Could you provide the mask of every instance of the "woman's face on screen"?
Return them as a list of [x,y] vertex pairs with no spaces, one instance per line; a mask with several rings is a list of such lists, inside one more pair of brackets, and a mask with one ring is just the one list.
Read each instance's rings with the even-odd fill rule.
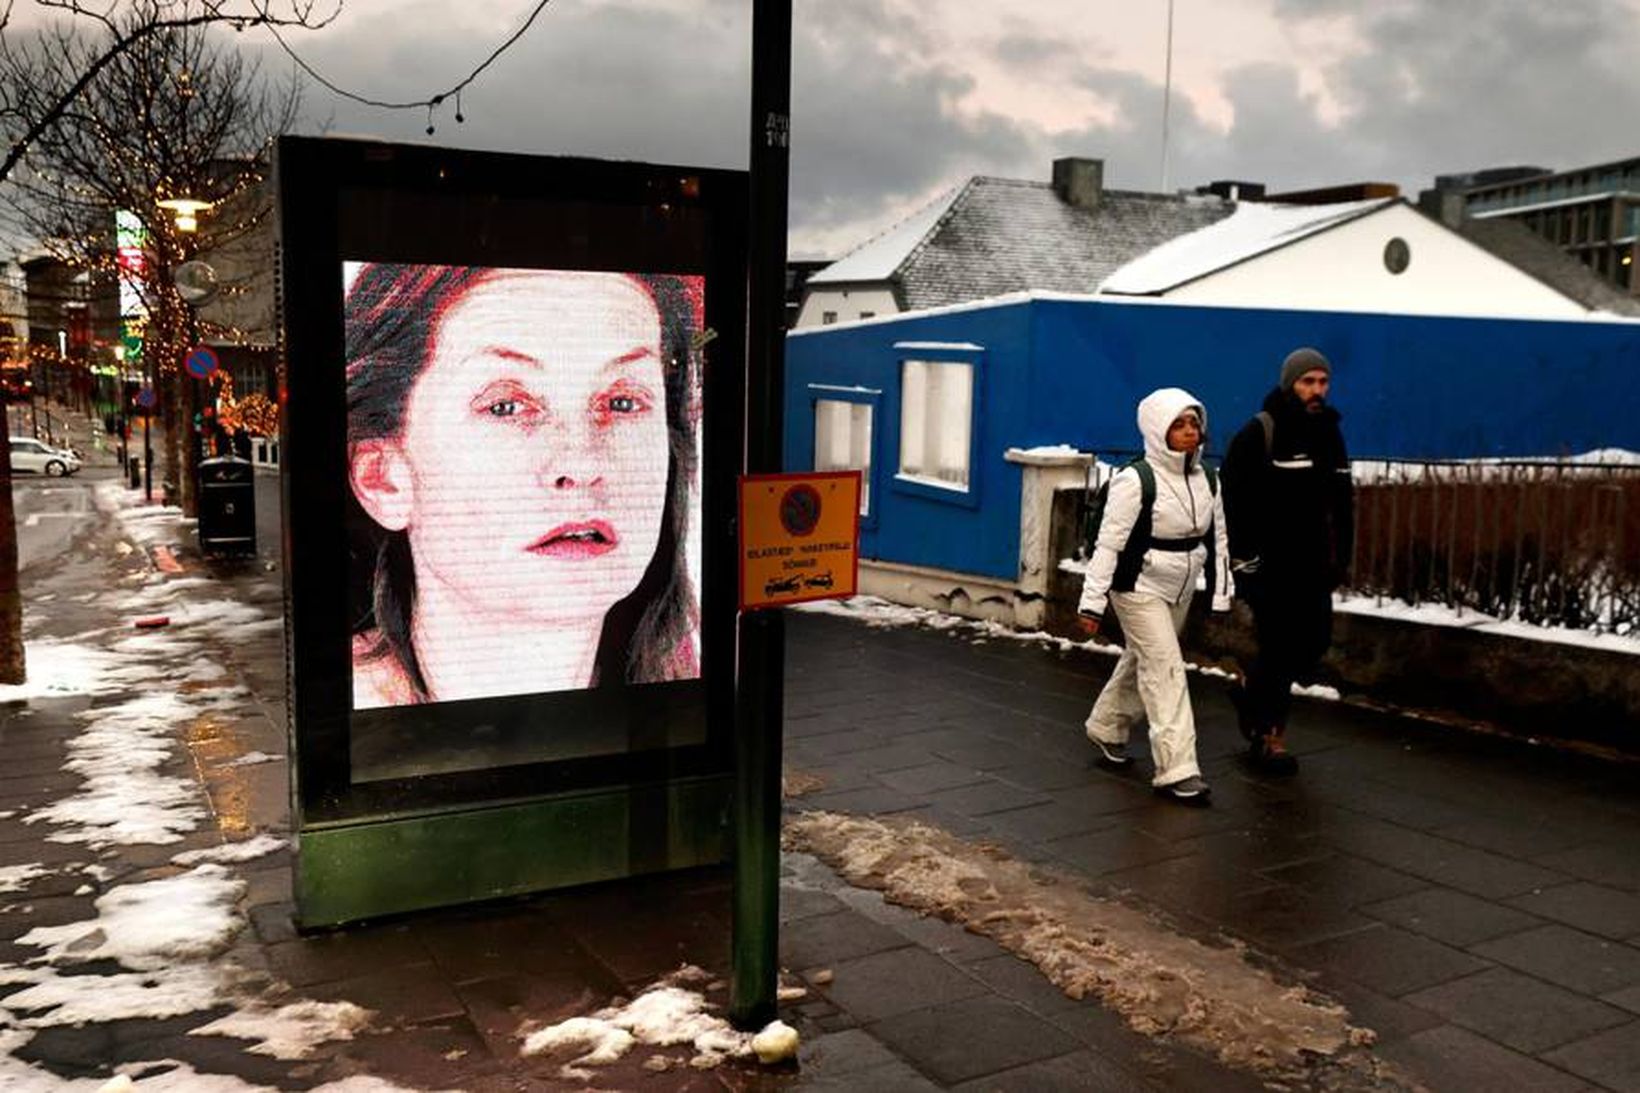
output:
[[434,331],[428,365],[410,391],[398,444],[412,490],[406,525],[420,586],[433,579],[477,608],[511,619],[555,622],[599,617],[636,587],[657,547],[666,498],[669,456],[660,316],[647,291],[619,273],[509,272],[481,281],[448,308]]

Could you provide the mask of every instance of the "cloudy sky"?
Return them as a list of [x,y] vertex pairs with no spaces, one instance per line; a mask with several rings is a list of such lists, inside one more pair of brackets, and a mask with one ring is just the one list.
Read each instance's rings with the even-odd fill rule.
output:
[[[1640,86],[1632,62],[1640,52],[1640,0],[1175,0],[1169,187],[1192,187],[1220,177],[1264,181],[1278,189],[1367,180],[1395,182],[1412,195],[1438,173],[1522,163],[1561,168],[1639,155]],[[795,0],[791,245],[793,256],[836,256],[973,173],[1045,180],[1058,155],[1102,156],[1110,186],[1159,189],[1167,0]],[[445,108],[428,138],[426,113],[371,110],[310,86],[309,127],[458,146],[738,167],[746,164],[751,0],[552,0],[531,30],[463,95],[463,125]],[[419,99],[453,85],[523,21],[536,0],[345,0],[341,16],[324,31],[290,39],[305,60],[340,86],[380,99]],[[268,70],[285,71],[291,62],[270,49]]]

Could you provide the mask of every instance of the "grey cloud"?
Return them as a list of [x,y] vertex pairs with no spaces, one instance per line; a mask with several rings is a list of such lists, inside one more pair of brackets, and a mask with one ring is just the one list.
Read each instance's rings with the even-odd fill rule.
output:
[[1630,120],[1640,108],[1640,89],[1632,78],[1632,50],[1637,43],[1634,13],[1613,0],[1563,0],[1555,5],[1428,2],[1387,10],[1361,23],[1369,49],[1330,72],[1348,111],[1348,135],[1404,171],[1417,166],[1426,182],[1432,165],[1442,170],[1524,161],[1548,161],[1563,167],[1636,153]]
[[[750,24],[745,4],[711,4],[683,15],[630,3],[589,8],[549,8],[539,24],[463,95],[464,124],[455,124],[453,102],[435,113],[433,138],[427,137],[425,111],[384,112],[341,100],[316,88],[308,97],[315,124],[329,114],[331,131],[480,148],[740,167],[748,160]],[[936,31],[918,27],[915,9],[896,9],[868,0],[828,0],[827,5],[800,4],[794,29],[791,205],[793,236],[853,222],[871,225],[913,196],[968,173],[1010,170],[1028,144],[1027,128],[999,116],[959,117],[950,104],[972,87],[966,74],[927,61],[923,44]],[[325,75],[345,75],[345,85],[382,99],[423,97],[451,82],[495,44],[460,34],[428,36],[411,8],[359,25],[348,37],[313,35],[298,48]]]
[[1278,18],[1300,20],[1331,17],[1341,14],[1352,14],[1362,9],[1361,0],[1274,0],[1273,11]]
[[[1181,94],[1171,113],[1170,179],[1175,188],[1227,177],[1263,181],[1278,190],[1370,179],[1418,189],[1436,173],[1519,161],[1564,166],[1636,154],[1629,119],[1640,113],[1640,85],[1628,77],[1640,35],[1631,0],[1558,0],[1555,5],[1477,0],[1309,0],[1269,0],[1282,17],[1348,14],[1362,48],[1323,73],[1345,117],[1336,125],[1322,122],[1321,103],[1301,90],[1294,67],[1279,63],[1249,65],[1227,74],[1222,89],[1235,114],[1228,132],[1209,126]],[[950,34],[933,16],[902,0],[801,0],[794,27],[791,207],[794,244],[807,233],[867,234],[911,199],[979,172],[1045,180],[1055,155],[1100,155],[1113,187],[1152,189],[1159,184],[1161,91],[1157,82],[1050,39],[1019,34],[997,40],[990,53],[1009,67],[1078,82],[1115,105],[1115,119],[1053,134],[1032,118],[954,109],[972,86],[962,58],[940,50]],[[436,118],[438,143],[543,153],[578,154],[734,167],[745,165],[749,108],[749,4],[712,0],[684,11],[623,2],[556,6],[462,98],[468,123],[457,127],[448,107]],[[420,97],[461,75],[496,42],[461,32],[428,35],[441,7],[428,0],[355,25],[346,36],[324,32],[303,39],[299,48],[322,69],[378,97]],[[426,140],[424,114],[368,111],[314,89],[307,98],[316,118],[332,112],[336,131],[367,132],[393,139]]]
[[852,48],[838,49],[800,29],[794,55],[792,205],[794,224],[824,228],[855,220],[871,223],[888,209],[947,180],[1013,168],[1030,146],[1029,127],[998,116],[961,117],[951,104],[971,88],[969,77],[919,60],[910,41],[900,53],[883,44],[855,43]]
[[1007,65],[1022,67],[1039,68],[1050,65],[1056,66],[1078,58],[1078,52],[1071,44],[1062,39],[1052,39],[1035,35],[1011,34],[998,39],[992,46],[991,53],[998,60]]

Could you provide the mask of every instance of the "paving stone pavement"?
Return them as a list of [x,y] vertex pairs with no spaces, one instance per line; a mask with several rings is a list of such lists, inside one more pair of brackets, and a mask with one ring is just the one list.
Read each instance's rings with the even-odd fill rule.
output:
[[[1080,876],[1094,891],[1153,909],[1188,934],[1243,939],[1260,960],[1341,1000],[1379,1039],[1376,1051],[1434,1090],[1640,1088],[1640,853],[1632,834],[1640,817],[1634,768],[1333,703],[1300,701],[1292,737],[1304,769],[1293,780],[1268,780],[1245,768],[1222,680],[1193,678],[1203,768],[1214,789],[1211,809],[1186,809],[1154,797],[1141,769],[1117,774],[1095,766],[1080,723],[1112,660],[1103,654],[984,638],[973,632],[870,627],[849,619],[796,611],[789,616],[786,769],[814,786],[787,807],[915,816]],[[121,1062],[180,1060],[198,1070],[285,1090],[364,1073],[414,1088],[513,1090],[572,1088],[553,1063],[519,1056],[524,1032],[627,996],[686,961],[727,974],[731,882],[725,869],[709,869],[403,917],[309,937],[292,929],[288,852],[242,864],[244,929],[225,958],[307,999],[355,1001],[378,1015],[364,1034],[295,1062],[247,1054],[243,1041],[185,1034],[224,1011],[41,1030],[14,1054],[49,1075],[104,1078]],[[1260,1083],[1186,1047],[1137,1034],[1109,1009],[1063,996],[1035,969],[987,940],[850,886],[813,858],[788,854],[783,861],[781,957],[790,981],[808,988],[781,1011],[804,1035],[800,1066],[773,1074],[743,1067],[646,1073],[641,1054],[597,1076],[599,1089],[1254,1090]],[[34,926],[91,919],[93,898],[117,884],[176,872],[174,853],[267,832],[288,834],[281,633],[264,627],[221,649],[221,661],[249,691],[245,703],[207,725],[181,726],[169,769],[195,778],[211,819],[177,846],[125,846],[99,860],[107,877],[83,892],[80,877],[46,876],[0,900],[0,969],[38,955],[16,940]],[[62,765],[83,701],[60,699],[0,708],[0,867],[83,860],[83,849],[47,841],[48,825],[23,823],[29,812],[74,790],[81,780]],[[115,554],[120,528],[106,520],[84,532],[70,556],[24,576],[33,637],[79,633],[101,624],[96,593],[146,564],[143,551]],[[181,540],[181,596],[251,603],[273,618],[280,610],[275,479],[258,477],[262,551],[254,562],[208,563]],[[281,760],[241,767],[234,760],[258,750]]]

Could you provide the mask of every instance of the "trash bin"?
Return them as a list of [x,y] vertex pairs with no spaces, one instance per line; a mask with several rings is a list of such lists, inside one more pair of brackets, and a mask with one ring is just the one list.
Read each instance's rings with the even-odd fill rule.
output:
[[234,457],[218,457],[200,461],[197,534],[201,551],[206,554],[255,553],[256,543],[253,463]]

